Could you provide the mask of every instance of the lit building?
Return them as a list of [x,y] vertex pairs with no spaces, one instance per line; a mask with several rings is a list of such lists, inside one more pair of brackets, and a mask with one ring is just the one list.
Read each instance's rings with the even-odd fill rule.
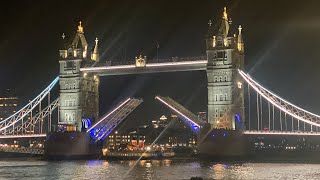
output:
[[72,131],[79,131],[83,130],[82,125],[82,119],[86,119],[89,118],[94,119],[99,117],[99,76],[91,73],[84,73],[80,72],[80,68],[84,66],[90,66],[99,61],[98,42],[96,38],[94,49],[89,57],[88,44],[84,34],[84,30],[81,21],[72,42],[59,51],[60,55],[59,62],[60,66],[59,83],[60,87],[59,116],[58,126],[61,130]]
[[3,93],[0,98],[0,120],[2,120],[10,116],[15,113],[18,109],[18,104],[19,100],[18,97],[17,97],[13,95],[9,92],[5,92],[7,93]]
[[233,34],[229,29],[230,22],[229,21],[226,7],[223,12],[222,17],[214,27],[210,22],[209,27],[208,37],[206,38],[207,56],[208,61],[207,66],[208,94],[208,123],[210,123],[212,127],[217,128],[229,129],[244,128],[244,93],[242,85],[242,79],[236,69],[244,69],[244,42],[242,36],[242,29],[240,25],[237,33]]
[[111,150],[139,150],[144,149],[145,141],[145,136],[144,136],[140,134],[135,131],[128,133],[118,133],[116,130],[115,132],[109,135],[106,139],[107,148]]

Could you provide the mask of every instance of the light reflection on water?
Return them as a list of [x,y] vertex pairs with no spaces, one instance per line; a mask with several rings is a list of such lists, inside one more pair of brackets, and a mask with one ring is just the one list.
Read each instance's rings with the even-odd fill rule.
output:
[[[214,162],[194,160],[141,160],[132,168],[136,161],[107,161],[103,160],[95,161],[54,161],[50,162],[44,161],[0,161],[0,179],[189,179],[196,176],[206,179],[292,179],[320,179],[320,164],[305,164],[283,163],[234,163]],[[127,173],[131,168],[131,172]]]

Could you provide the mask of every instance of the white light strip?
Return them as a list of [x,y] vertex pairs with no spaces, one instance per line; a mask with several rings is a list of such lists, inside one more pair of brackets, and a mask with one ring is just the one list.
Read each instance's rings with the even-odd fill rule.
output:
[[290,132],[274,131],[243,131],[243,134],[250,135],[294,135],[298,136],[297,135],[301,136],[305,135],[306,136],[320,136],[320,133],[318,132]]
[[130,98],[127,99],[127,100],[122,103],[117,107],[109,113],[102,118],[101,119],[100,121],[99,121],[88,129],[87,132],[87,133],[96,126],[112,114],[121,107],[125,104],[130,100],[132,99]]
[[[305,122],[312,125],[319,127],[320,127],[320,124],[315,123],[307,119],[305,119],[290,112],[281,106],[279,105],[269,98],[258,89],[260,88],[257,88],[255,84],[257,83],[255,81],[251,79],[254,83],[254,84],[249,80],[247,76],[243,71],[239,70],[238,70],[240,75],[241,75],[246,82],[253,88],[255,89],[257,93],[258,93],[262,96],[272,104],[277,107],[284,112],[290,115],[291,116],[295,117],[295,118]],[[268,92],[270,91],[265,90]],[[278,97],[277,95],[276,97]]]
[[4,139],[15,138],[34,138],[41,137],[45,137],[48,135],[44,134],[27,134],[23,135],[0,135],[0,139]]
[[[15,119],[14,122],[11,123],[1,128],[0,127],[0,131],[1,131],[7,128],[12,126],[18,122],[22,119],[38,105],[45,97],[54,86],[57,82],[59,80],[59,76],[55,78],[45,90],[44,90],[35,98],[25,106],[21,109],[9,117],[2,121],[1,122],[0,124],[5,124],[5,122],[11,120],[11,119],[29,106],[32,105],[26,112],[23,113],[22,116],[18,117],[18,119]],[[32,103],[37,100],[38,101],[34,103],[36,104],[31,105],[33,104]]]
[[263,89],[274,96],[275,96],[282,101],[300,110],[312,115],[317,117],[320,118],[320,116],[311,112],[310,112],[295,105],[282,98],[271,91],[267,89],[258,83],[253,79],[252,79],[250,75],[247,74],[240,70],[237,71],[240,71],[249,79],[255,83],[255,84]]
[[190,121],[199,127],[201,126],[199,125],[187,117],[179,111],[167,103],[158,96],[154,97],[159,100],[166,105],[178,113],[184,117],[188,120]]
[[80,71],[92,71],[107,70],[111,70],[120,69],[118,70],[125,69],[139,68],[154,67],[162,67],[171,66],[188,65],[206,64],[207,64],[207,60],[203,60],[199,61],[193,61],[177,62],[159,63],[154,63],[146,64],[146,67],[137,67],[134,65],[126,65],[114,66],[110,66],[94,67],[80,68]]

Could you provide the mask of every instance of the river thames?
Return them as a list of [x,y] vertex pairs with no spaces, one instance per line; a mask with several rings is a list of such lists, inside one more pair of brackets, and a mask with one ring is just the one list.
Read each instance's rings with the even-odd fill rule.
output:
[[201,177],[204,179],[287,179],[320,179],[320,164],[307,164],[285,163],[248,163],[226,162],[215,162],[195,160],[152,160],[130,161],[109,161],[103,160],[81,161],[43,161],[33,160],[29,161],[12,160],[8,161],[0,161],[0,179],[92,179],[178,179],[189,179],[192,177]]

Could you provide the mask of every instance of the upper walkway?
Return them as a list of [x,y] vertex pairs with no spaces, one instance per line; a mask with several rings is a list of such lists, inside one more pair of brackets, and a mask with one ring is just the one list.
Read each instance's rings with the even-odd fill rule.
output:
[[130,74],[154,73],[165,72],[188,71],[193,71],[206,70],[207,66],[207,57],[203,56],[199,57],[178,58],[176,57],[169,59],[161,59],[148,61],[147,59],[145,66],[138,66],[134,63],[124,63],[120,64],[116,63],[97,63],[90,67],[84,67],[80,69],[80,71],[90,73],[95,73],[101,76],[119,75]]

